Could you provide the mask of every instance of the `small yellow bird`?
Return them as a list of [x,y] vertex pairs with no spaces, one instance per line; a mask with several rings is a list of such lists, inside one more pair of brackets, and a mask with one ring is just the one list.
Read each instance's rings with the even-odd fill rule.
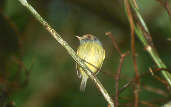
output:
[[[94,36],[90,34],[86,34],[86,35],[81,36],[83,37],[76,36],[79,40],[80,41],[80,45],[77,50],[77,54],[85,63],[95,76],[98,72],[99,72],[105,58],[105,51],[100,41]],[[80,87],[80,90],[83,91],[85,90],[87,79],[89,78],[87,74],[84,71],[79,65],[76,65],[77,73],[78,77],[82,79]]]

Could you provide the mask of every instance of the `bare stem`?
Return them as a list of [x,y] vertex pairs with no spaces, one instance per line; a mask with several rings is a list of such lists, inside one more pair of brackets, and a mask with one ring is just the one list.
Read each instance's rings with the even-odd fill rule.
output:
[[[133,13],[136,20],[135,24],[134,22],[135,26],[135,32],[140,40],[143,44],[146,49],[146,50],[151,56],[154,61],[159,68],[163,68],[167,69],[167,67],[161,59],[158,54],[155,48],[154,47],[150,33],[140,13],[139,12],[139,11],[133,3],[132,0],[129,0],[132,8],[133,9]],[[168,82],[171,87],[171,73],[169,73],[169,72],[165,70],[161,70],[162,74],[164,77]]]
[[122,53],[119,47],[118,46],[116,41],[111,32],[106,32],[105,34],[109,37],[111,38],[114,48],[116,49],[120,56],[122,56]]
[[[134,92],[135,100],[134,107],[138,107],[139,93],[140,84],[140,80],[138,70],[136,59],[136,55],[135,44],[135,38],[134,31],[135,29],[134,20],[131,9],[129,3],[129,1],[127,0],[125,0],[125,5],[128,17],[129,23],[130,23],[131,33],[131,45],[132,57],[133,61],[134,69],[136,76],[136,81],[135,81],[136,83],[134,87]],[[133,0],[133,4],[138,8],[138,6],[136,4],[136,0]]]
[[123,53],[120,57],[120,65],[119,65],[115,79],[115,89],[116,87],[115,92],[115,107],[118,107],[119,103],[118,98],[119,100],[119,85],[120,75],[122,68],[122,66],[126,55],[127,57],[128,53],[127,51],[127,53]]
[[112,99],[109,95],[107,91],[103,86],[100,81],[99,81],[97,77],[96,77],[92,74],[90,69],[87,67],[82,59],[76,55],[75,51],[70,47],[68,43],[61,38],[60,34],[59,34],[44,20],[32,6],[25,0],[18,0],[21,4],[27,8],[32,14],[43,26],[51,35],[51,36],[65,48],[69,54],[75,61],[77,63],[83,68],[85,72],[95,83],[102,94],[108,103],[109,103],[110,107],[114,107],[114,104]]
[[116,41],[111,32],[106,32],[106,35],[110,38],[111,38],[114,48],[116,49],[120,56],[120,62],[117,72],[115,76],[115,98],[114,103],[115,101],[114,105],[115,103],[115,107],[118,107],[119,105],[119,100],[118,102],[119,96],[119,84],[120,76],[122,68],[123,63],[125,58],[129,53],[130,52],[122,53]]

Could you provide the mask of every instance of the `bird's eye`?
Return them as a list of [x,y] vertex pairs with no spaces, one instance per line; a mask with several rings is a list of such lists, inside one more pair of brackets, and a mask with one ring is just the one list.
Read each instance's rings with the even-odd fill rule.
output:
[[91,39],[91,36],[89,35],[86,36],[88,37],[86,38]]

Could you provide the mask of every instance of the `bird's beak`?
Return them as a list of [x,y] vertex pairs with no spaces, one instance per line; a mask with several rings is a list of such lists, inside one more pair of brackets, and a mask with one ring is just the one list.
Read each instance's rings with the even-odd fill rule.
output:
[[81,40],[81,37],[79,36],[74,36],[77,38],[80,40]]

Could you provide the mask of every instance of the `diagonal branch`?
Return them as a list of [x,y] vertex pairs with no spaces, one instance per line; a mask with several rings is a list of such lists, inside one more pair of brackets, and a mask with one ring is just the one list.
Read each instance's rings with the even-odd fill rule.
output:
[[[130,4],[133,10],[134,17],[136,20],[135,24],[134,22],[135,26],[135,32],[142,43],[146,49],[146,50],[151,56],[154,61],[159,68],[163,68],[167,69],[167,67],[161,59],[158,54],[155,48],[154,47],[151,37],[150,32],[149,32],[147,27],[140,13],[139,14],[139,10],[133,5],[132,0],[128,0],[130,1]],[[169,84],[171,87],[171,73],[169,73],[169,72],[165,70],[161,70],[161,72],[162,74]]]
[[18,0],[21,4],[27,8],[32,14],[43,26],[51,35],[54,39],[58,42],[66,49],[68,53],[75,61],[77,63],[83,68],[85,72],[95,83],[102,94],[108,103],[109,103],[110,107],[114,107],[114,104],[112,99],[109,95],[107,91],[103,86],[100,81],[99,81],[97,77],[96,77],[92,74],[90,69],[89,69],[81,58],[77,56],[74,50],[70,47],[68,43],[61,38],[60,34],[59,34],[44,20],[32,6],[25,0]]

